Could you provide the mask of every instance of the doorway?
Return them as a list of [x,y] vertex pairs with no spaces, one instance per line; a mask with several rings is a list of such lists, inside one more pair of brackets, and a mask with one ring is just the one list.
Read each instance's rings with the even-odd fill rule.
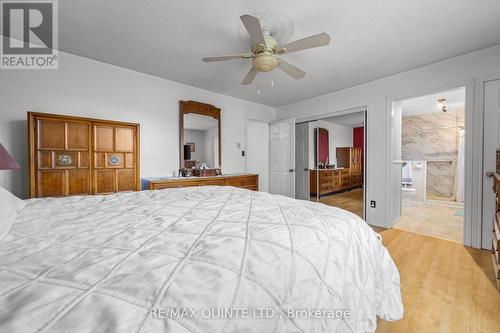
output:
[[326,116],[319,119],[296,123],[296,199],[309,200],[344,209],[364,218],[365,200],[365,145],[366,111],[356,111],[335,116]]
[[393,191],[400,191],[399,204],[400,217],[396,219],[394,228],[462,243],[464,226],[465,174],[465,88],[455,89],[398,101],[393,103],[393,119],[397,119],[400,130],[393,131],[393,153],[394,159],[393,168],[399,168],[400,178],[393,178]]

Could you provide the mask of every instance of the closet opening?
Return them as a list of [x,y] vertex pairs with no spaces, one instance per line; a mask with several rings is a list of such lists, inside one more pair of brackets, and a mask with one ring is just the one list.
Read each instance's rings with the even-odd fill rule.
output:
[[329,116],[314,120],[296,124],[296,195],[297,199],[309,200],[340,208],[351,212],[363,218],[365,217],[365,160],[365,146],[366,111],[357,111],[335,116]]

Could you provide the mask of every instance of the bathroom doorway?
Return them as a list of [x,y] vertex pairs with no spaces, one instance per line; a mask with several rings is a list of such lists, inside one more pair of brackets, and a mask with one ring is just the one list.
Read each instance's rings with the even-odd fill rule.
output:
[[404,100],[395,103],[401,118],[401,184],[401,216],[397,221],[394,228],[462,243],[463,239],[464,212],[465,162],[464,158],[465,148],[465,87],[433,94]]

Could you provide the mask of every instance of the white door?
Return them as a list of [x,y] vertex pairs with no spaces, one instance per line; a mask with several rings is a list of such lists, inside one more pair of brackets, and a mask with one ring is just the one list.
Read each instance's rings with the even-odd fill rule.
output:
[[246,172],[258,174],[259,176],[259,191],[269,192],[269,149],[270,144],[269,139],[269,124],[265,122],[251,120],[247,120],[246,158]]
[[271,148],[270,154],[271,158],[270,193],[283,195],[294,198],[295,196],[295,138],[295,118],[272,123],[270,132]]
[[394,225],[401,216],[402,212],[402,158],[401,150],[402,132],[402,101],[394,102],[392,106],[392,124],[391,135],[392,145],[391,157],[392,161],[391,166],[391,205],[390,228]]
[[309,124],[307,123],[296,124],[296,167],[295,165],[296,173],[296,199],[309,200],[309,195],[310,191],[309,186]]
[[495,197],[493,191],[492,178],[487,176],[487,172],[494,172],[496,169],[496,149],[500,148],[500,80],[487,82],[485,86],[484,105],[485,109],[484,130],[484,163],[483,171],[485,172],[483,178],[483,214],[482,237],[482,248],[487,249],[491,249],[492,245],[492,228],[495,209]]

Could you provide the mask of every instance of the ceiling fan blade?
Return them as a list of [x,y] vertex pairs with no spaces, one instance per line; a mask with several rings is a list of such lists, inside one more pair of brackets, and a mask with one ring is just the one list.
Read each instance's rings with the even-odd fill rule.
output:
[[300,79],[304,77],[306,73],[298,68],[292,65],[281,59],[279,59],[279,65],[278,67],[283,71],[295,79]]
[[302,39],[288,43],[280,47],[278,53],[282,54],[283,53],[289,53],[317,47],[325,46],[329,44],[331,40],[330,36],[326,33],[321,33],[316,35],[315,35]]
[[248,85],[252,83],[256,76],[258,72],[252,67],[244,78],[242,82],[243,85]]
[[238,54],[234,55],[227,55],[221,56],[209,57],[203,58],[203,61],[206,62],[213,62],[229,60],[240,59],[247,59],[252,58],[252,55],[250,54]]
[[242,21],[251,38],[253,43],[261,44],[264,45],[266,44],[262,28],[260,22],[258,18],[250,15],[242,15],[240,18]]

